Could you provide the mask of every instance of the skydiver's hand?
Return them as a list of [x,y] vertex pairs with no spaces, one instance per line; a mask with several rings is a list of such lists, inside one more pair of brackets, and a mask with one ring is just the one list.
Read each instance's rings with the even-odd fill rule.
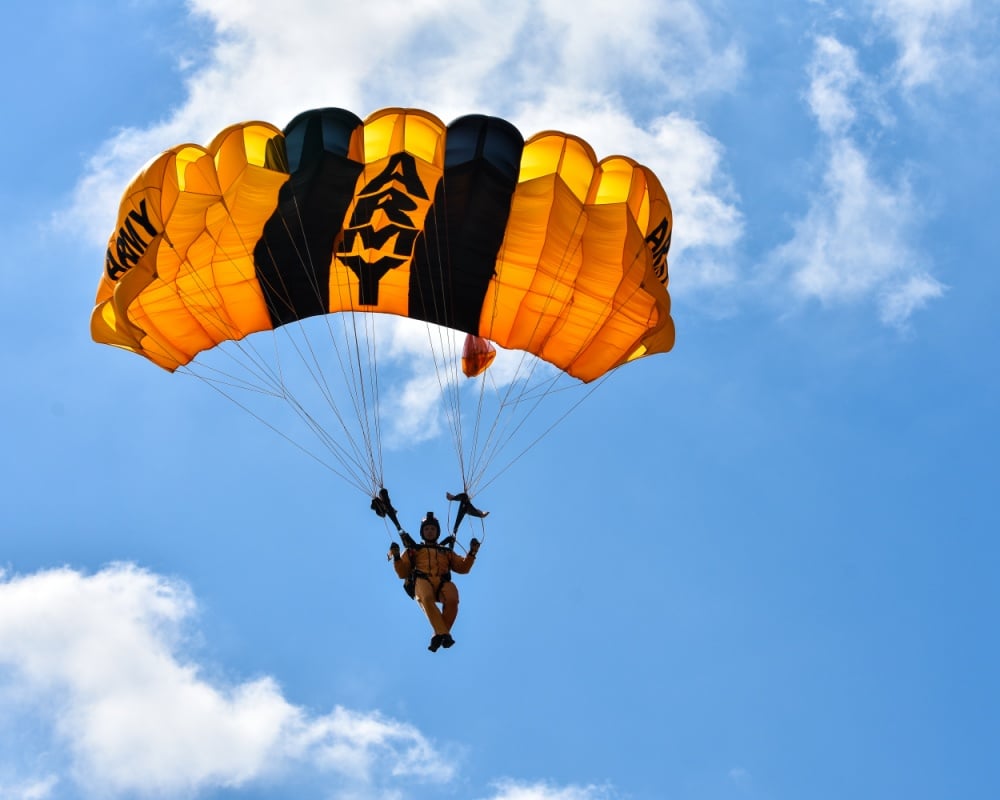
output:
[[479,540],[475,538],[470,539],[469,554],[474,556],[478,551],[481,544]]
[[389,556],[392,560],[397,561],[400,559],[400,548],[398,543],[393,542],[390,547]]

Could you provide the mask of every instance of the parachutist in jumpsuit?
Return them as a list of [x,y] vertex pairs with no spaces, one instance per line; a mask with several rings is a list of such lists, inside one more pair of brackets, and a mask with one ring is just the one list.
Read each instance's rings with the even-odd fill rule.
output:
[[[455,643],[450,633],[458,613],[459,597],[458,589],[450,578],[451,572],[462,574],[468,573],[474,564],[480,544],[475,538],[471,540],[468,555],[462,557],[448,547],[436,544],[440,534],[440,524],[431,511],[421,523],[420,533],[423,543],[409,547],[401,556],[399,545],[393,542],[390,552],[396,574],[404,580],[413,579],[413,596],[424,611],[434,631],[428,650],[435,652],[441,646],[448,648]],[[443,607],[440,611],[436,603],[441,603]]]

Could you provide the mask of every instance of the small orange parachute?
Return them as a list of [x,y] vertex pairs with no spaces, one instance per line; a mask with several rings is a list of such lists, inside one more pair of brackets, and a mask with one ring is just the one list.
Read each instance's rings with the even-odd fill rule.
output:
[[462,359],[462,370],[465,375],[470,378],[480,375],[491,365],[496,355],[496,350],[488,340],[468,333],[463,346]]

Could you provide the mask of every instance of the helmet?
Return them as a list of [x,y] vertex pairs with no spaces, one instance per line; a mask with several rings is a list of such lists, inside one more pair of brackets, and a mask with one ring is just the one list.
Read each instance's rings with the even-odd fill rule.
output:
[[[433,511],[428,511],[425,517],[421,520],[420,529],[420,533],[422,538],[427,541],[436,541],[440,534],[441,529],[439,520],[434,515]],[[435,532],[430,536],[425,535],[424,530],[425,526],[433,526]]]

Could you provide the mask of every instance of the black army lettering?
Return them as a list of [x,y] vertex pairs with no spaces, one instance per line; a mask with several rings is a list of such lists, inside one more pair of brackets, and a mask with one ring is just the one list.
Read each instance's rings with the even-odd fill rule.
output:
[[665,284],[668,278],[666,257],[671,243],[672,232],[667,219],[663,218],[660,222],[644,240],[650,246],[653,258],[653,271],[660,282]]
[[[364,187],[359,194],[355,207],[335,256],[356,275],[359,281],[359,304],[363,306],[378,305],[378,282],[390,270],[399,266],[412,256],[414,245],[419,232],[410,215],[420,207],[413,198],[428,200],[428,194],[419,177],[413,156],[405,152],[393,154],[384,170]],[[389,222],[377,228],[373,221],[377,211],[382,211]],[[359,238],[363,249],[371,252],[364,254],[352,253]]]
[[[146,199],[140,201],[138,210],[131,210],[123,225],[119,229],[112,244],[106,252],[106,272],[111,281],[116,281],[137,263],[148,247],[151,241],[159,232],[152,223],[148,213]],[[144,239],[144,232],[149,238]]]

